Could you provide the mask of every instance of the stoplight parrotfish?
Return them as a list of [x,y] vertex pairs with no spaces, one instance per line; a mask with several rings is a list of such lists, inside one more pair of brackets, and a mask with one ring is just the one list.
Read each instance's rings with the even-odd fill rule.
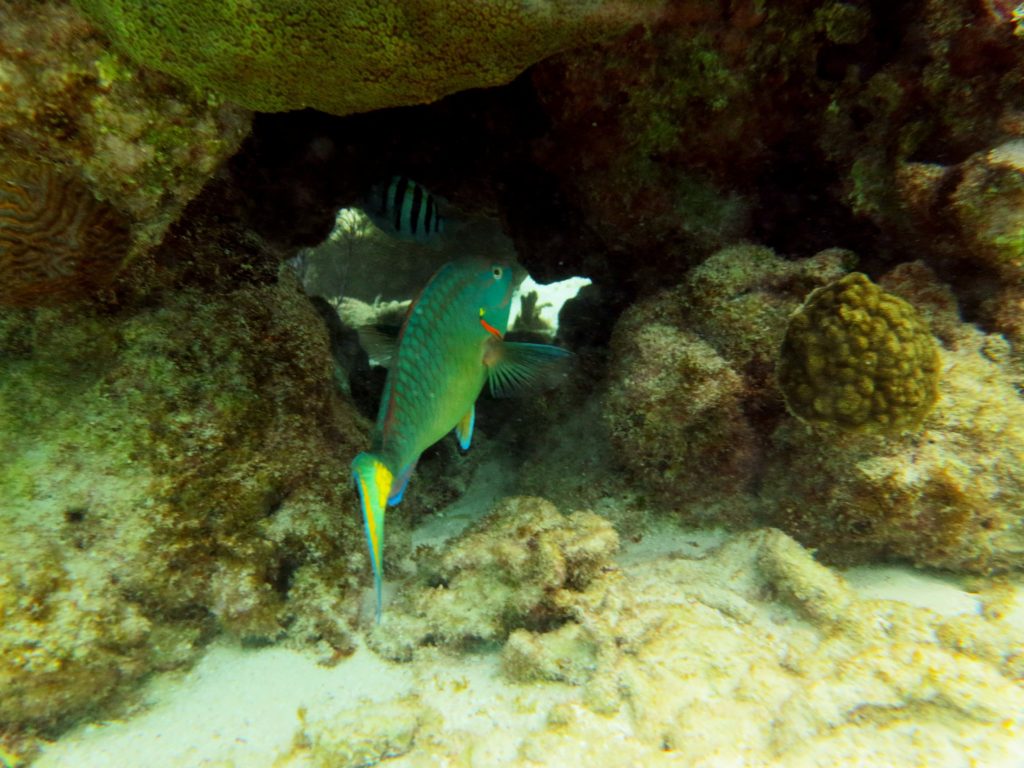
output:
[[453,430],[463,451],[470,448],[475,420],[475,402],[486,382],[493,396],[501,397],[538,391],[555,382],[564,373],[572,353],[552,345],[505,342],[514,284],[512,265],[478,260],[448,263],[433,276],[409,309],[394,348],[369,452],[358,454],[351,467],[361,506],[375,582],[376,620],[380,621],[382,605],[382,557],[386,507],[398,504],[418,460],[424,450]]

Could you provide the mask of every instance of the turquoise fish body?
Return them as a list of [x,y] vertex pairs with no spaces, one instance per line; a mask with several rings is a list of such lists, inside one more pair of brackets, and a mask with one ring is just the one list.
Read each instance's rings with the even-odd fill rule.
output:
[[464,451],[471,443],[476,399],[487,381],[494,395],[508,395],[542,385],[547,373],[558,370],[570,355],[567,351],[549,345],[508,343],[502,339],[507,329],[514,283],[511,265],[477,260],[448,263],[437,272],[408,311],[393,354],[369,450],[353,460],[352,473],[359,494],[375,580],[378,622],[381,614],[383,528],[386,507],[396,505],[422,452],[454,429]]

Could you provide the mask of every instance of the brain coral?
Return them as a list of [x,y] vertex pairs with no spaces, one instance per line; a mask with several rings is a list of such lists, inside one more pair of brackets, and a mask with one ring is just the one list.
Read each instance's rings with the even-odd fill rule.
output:
[[849,430],[897,430],[917,425],[935,403],[940,359],[930,330],[912,305],[876,286],[862,273],[852,273],[825,287],[815,290],[790,320],[779,361],[778,380],[791,412],[812,424],[837,426]]
[[0,164],[0,304],[12,306],[30,306],[81,297],[97,289],[113,278],[127,252],[129,228],[126,219],[111,206],[101,202],[78,180],[38,165],[6,162]]
[[78,4],[104,29],[121,49],[144,65],[174,75],[199,88],[217,91],[238,104],[262,111],[281,111],[311,106],[336,115],[431,101],[458,90],[506,83],[531,64],[558,51],[598,38],[640,20],[637,12],[662,5],[654,0],[635,0],[625,3],[585,0],[467,2],[463,0],[391,0],[387,2],[305,0],[284,4],[267,0],[227,4],[212,0],[78,0]]

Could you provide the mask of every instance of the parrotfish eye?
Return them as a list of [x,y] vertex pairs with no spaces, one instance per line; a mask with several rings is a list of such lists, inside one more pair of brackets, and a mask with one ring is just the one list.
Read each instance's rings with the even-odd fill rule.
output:
[[502,267],[498,266],[494,266],[492,269],[492,273],[495,280],[501,280],[504,271]]

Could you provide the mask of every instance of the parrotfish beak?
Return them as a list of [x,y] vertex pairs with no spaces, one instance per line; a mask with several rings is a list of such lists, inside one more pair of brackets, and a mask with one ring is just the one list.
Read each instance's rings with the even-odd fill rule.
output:
[[388,496],[392,488],[393,475],[383,462],[371,454],[361,453],[354,460],[352,466],[353,478],[359,495],[365,530],[375,582],[376,604],[375,619],[378,624],[382,614],[382,578],[383,568],[382,555],[385,514]]

